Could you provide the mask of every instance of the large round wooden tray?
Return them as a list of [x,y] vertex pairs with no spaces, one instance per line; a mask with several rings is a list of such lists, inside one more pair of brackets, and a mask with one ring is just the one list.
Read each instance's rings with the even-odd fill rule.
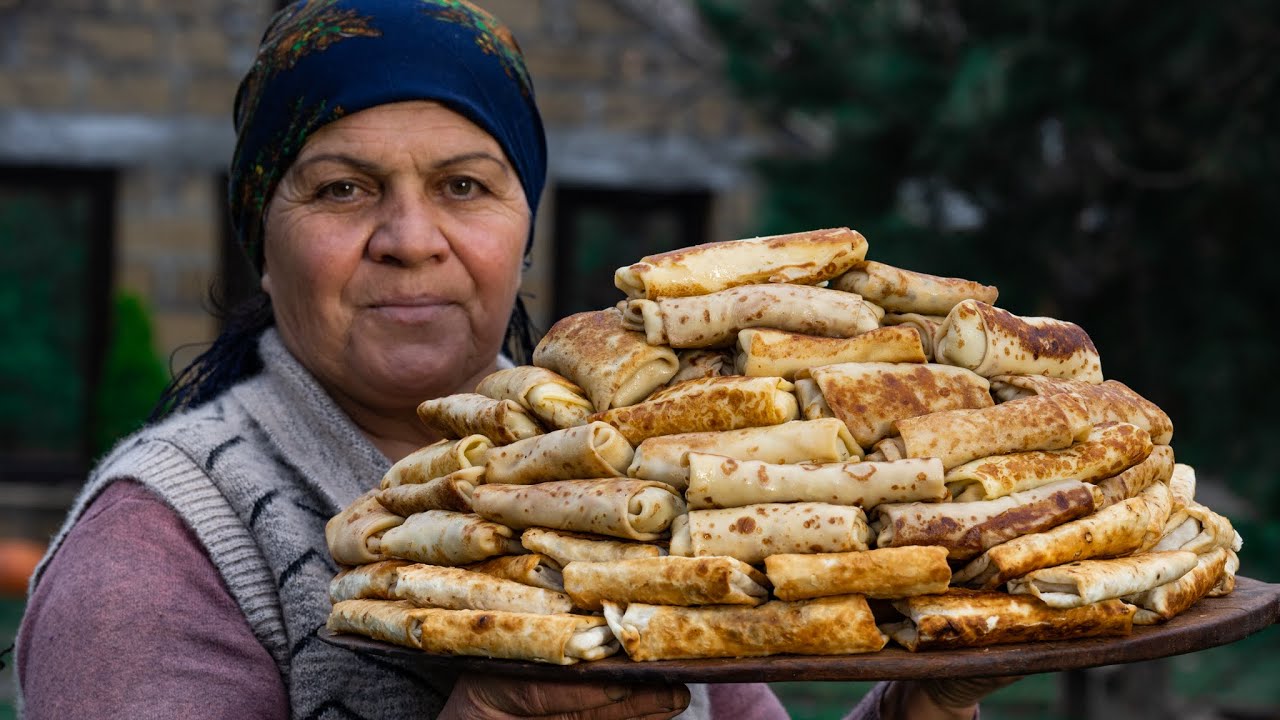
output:
[[471,657],[434,655],[353,635],[341,635],[320,629],[321,640],[351,650],[468,672],[560,681],[619,681],[637,683],[649,681],[720,683],[842,680],[870,680],[1017,675],[1135,662],[1193,652],[1235,642],[1280,621],[1280,586],[1240,577],[1231,596],[1205,599],[1164,625],[1136,627],[1130,636],[1002,645],[984,648],[911,653],[894,645],[876,653],[846,656],[776,656],[757,658],[633,662],[622,656],[564,666],[531,662]]

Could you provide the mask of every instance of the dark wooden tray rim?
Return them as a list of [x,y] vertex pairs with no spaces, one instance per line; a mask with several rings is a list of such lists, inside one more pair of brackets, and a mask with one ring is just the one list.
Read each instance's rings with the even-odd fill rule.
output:
[[892,644],[878,653],[843,656],[776,656],[753,658],[635,662],[620,656],[568,666],[489,658],[435,655],[354,635],[335,634],[322,627],[318,635],[324,641],[350,650],[448,668],[454,671],[560,681],[616,681],[636,683],[655,681],[715,683],[862,680],[974,677],[1049,672],[1142,661],[1188,653],[1235,642],[1280,621],[1280,585],[1240,577],[1231,596],[1205,599],[1164,625],[1136,627],[1130,636],[1002,645],[983,648],[912,653]]

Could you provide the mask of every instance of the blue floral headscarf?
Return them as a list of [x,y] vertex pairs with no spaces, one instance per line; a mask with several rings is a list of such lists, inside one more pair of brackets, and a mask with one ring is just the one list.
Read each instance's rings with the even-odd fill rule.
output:
[[492,15],[464,0],[299,0],[278,13],[265,33],[254,65],[240,85],[235,104],[237,142],[230,171],[229,196],[233,226],[238,239],[257,269],[262,269],[262,217],[275,188],[312,133],[329,122],[376,105],[413,100],[434,100],[471,120],[498,141],[517,173],[534,216],[546,176],[546,145],[543,127],[521,52],[512,34]]

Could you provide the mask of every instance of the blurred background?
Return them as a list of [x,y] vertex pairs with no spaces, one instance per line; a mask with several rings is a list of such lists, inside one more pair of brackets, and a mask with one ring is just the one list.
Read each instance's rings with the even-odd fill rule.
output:
[[[1021,315],[1051,315],[1083,325],[1099,347],[1105,371],[1164,407],[1174,419],[1177,458],[1197,467],[1201,501],[1231,517],[1245,540],[1241,574],[1280,582],[1280,389],[1274,293],[1280,280],[1280,4],[1267,0],[1222,2],[865,0],[479,0],[514,31],[525,51],[549,134],[550,176],[524,291],[542,329],[563,315],[616,303],[612,271],[647,254],[708,241],[847,224],[869,237],[872,260],[999,285],[1001,306]],[[266,0],[0,0],[0,651],[13,643],[26,576],[97,456],[143,422],[161,388],[219,329],[212,308],[235,301],[255,279],[230,241],[223,192],[234,136],[229,115],[235,88],[277,3]],[[1273,629],[1231,646],[1133,667],[1029,678],[992,698],[985,718],[1094,716],[1280,718],[1280,634]],[[839,718],[866,685],[793,682],[776,686],[795,718]],[[11,666],[0,670],[0,719],[12,717]]]

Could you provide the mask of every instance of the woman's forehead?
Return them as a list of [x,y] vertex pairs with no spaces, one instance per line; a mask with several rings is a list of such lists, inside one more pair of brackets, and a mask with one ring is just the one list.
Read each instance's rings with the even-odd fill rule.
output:
[[300,161],[308,156],[352,146],[398,148],[412,148],[419,151],[446,150],[455,155],[460,150],[486,150],[507,162],[498,142],[480,127],[462,115],[439,103],[428,101],[407,101],[376,106],[339,119],[317,130],[307,141],[299,157]]

